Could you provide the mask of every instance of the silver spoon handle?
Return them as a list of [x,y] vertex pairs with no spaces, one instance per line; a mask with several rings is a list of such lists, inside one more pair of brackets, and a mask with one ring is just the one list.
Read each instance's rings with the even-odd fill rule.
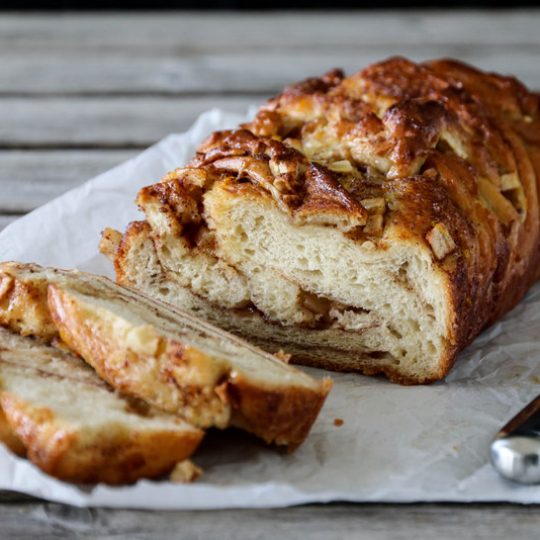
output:
[[491,461],[495,469],[505,478],[518,482],[530,484],[540,483],[540,396],[538,396],[505,425],[497,435],[491,445],[490,451]]

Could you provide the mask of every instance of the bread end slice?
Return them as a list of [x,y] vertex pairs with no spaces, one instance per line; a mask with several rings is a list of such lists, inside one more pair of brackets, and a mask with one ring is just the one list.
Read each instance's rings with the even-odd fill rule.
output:
[[159,477],[167,473],[193,453],[203,437],[203,432],[173,416],[154,411],[134,401],[119,396],[107,385],[79,358],[49,346],[36,339],[18,336],[0,327],[0,406],[2,413],[0,420],[0,439],[12,450],[20,455],[24,455],[45,472],[62,480],[80,483],[104,483],[116,485],[135,482],[139,479]]

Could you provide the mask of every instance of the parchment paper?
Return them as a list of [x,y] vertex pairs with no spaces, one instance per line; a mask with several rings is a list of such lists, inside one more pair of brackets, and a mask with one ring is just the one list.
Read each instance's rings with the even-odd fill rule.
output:
[[[540,286],[535,286],[517,308],[481,336],[461,356],[446,382],[424,387],[400,387],[379,379],[350,374],[333,374],[335,385],[307,441],[292,455],[283,454],[236,432],[211,433],[193,460],[206,470],[198,482],[188,485],[144,481],[126,488],[72,486],[52,479],[26,461],[16,458],[0,445],[0,487],[74,505],[167,509],[194,509],[240,507],[278,507],[309,502],[344,501],[510,501],[526,503],[540,502],[540,488],[515,485],[500,479],[488,463],[488,443],[501,426],[540,391]],[[133,201],[138,189],[159,179],[164,172],[181,165],[191,157],[198,142],[212,130],[236,126],[244,117],[215,110],[203,114],[186,134],[171,135],[133,159],[71,191],[8,226],[0,235],[0,260],[21,260],[112,274],[110,264],[96,251],[100,232],[107,225],[122,230],[130,220],[141,218]],[[336,417],[344,421],[342,426],[333,425]],[[319,370],[308,370],[316,376],[324,375]]]

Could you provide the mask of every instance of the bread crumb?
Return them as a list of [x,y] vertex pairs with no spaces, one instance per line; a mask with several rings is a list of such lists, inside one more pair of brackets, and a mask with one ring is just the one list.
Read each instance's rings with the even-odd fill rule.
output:
[[386,207],[386,203],[384,197],[375,197],[373,198],[368,198],[360,200],[360,204],[371,214],[384,214]]
[[429,243],[437,259],[442,260],[456,249],[456,245],[449,231],[443,223],[438,223],[426,234],[426,239]]
[[170,475],[169,480],[174,483],[187,483],[195,481],[202,473],[202,469],[197,466],[189,460],[184,460],[184,461],[177,463]]
[[342,426],[344,424],[344,420],[340,418],[335,418],[334,421],[334,425],[340,427],[338,426]]
[[279,350],[278,352],[274,354],[274,358],[275,357],[279,360],[287,364],[289,363],[292,356],[291,354],[288,354],[283,351],[284,350]]
[[122,238],[122,234],[118,231],[114,229],[110,228],[105,228],[102,232],[101,239],[99,245],[99,251],[112,261],[114,261],[117,249],[120,243]]
[[329,164],[328,165],[328,169],[335,172],[342,173],[350,173],[354,171],[354,169],[350,161],[348,160],[342,160],[338,161],[335,161]]

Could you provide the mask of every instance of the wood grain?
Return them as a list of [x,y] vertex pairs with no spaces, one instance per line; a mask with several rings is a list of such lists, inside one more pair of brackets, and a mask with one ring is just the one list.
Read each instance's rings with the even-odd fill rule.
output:
[[6,149],[59,148],[144,148],[173,132],[181,132],[190,127],[200,113],[215,107],[235,112],[245,112],[250,105],[260,103],[261,99],[255,99],[250,96],[228,97],[193,97],[189,98],[163,97],[135,97],[128,99],[122,97],[64,98],[57,97],[7,98],[0,99],[0,148]]
[[[490,70],[513,74],[533,88],[540,88],[540,72],[533,67],[538,55],[538,46],[520,44],[505,46],[498,45],[476,46],[469,43],[447,44],[376,44],[364,45],[351,43],[322,49],[262,49],[250,46],[241,51],[219,50],[213,53],[189,51],[185,53],[147,51],[143,54],[127,46],[105,53],[99,50],[70,50],[59,56],[47,54],[39,50],[6,57],[0,52],[0,87],[4,95],[40,95],[44,93],[57,94],[93,95],[103,93],[127,95],[138,94],[165,94],[180,95],[187,93],[217,94],[222,93],[274,93],[292,82],[323,73],[331,68],[340,67],[352,73],[373,62],[399,54],[418,61],[439,57],[450,56]],[[364,27],[359,26],[359,35]]]
[[480,540],[536,539],[540,525],[540,513],[537,508],[503,505],[359,505],[345,504],[313,505],[286,509],[179,512],[159,512],[93,509],[80,509],[49,503],[12,502],[0,506],[1,529],[5,538],[35,538],[46,539],[70,535],[98,538],[134,538],[138,539],[173,538],[236,540],[256,538],[260,540],[281,538],[289,540],[368,539],[379,540],[454,540],[458,538],[472,538]]
[[429,45],[435,43],[489,45],[540,44],[536,23],[538,11],[529,10],[503,10],[444,10],[432,11],[404,10],[384,11],[268,12],[261,14],[245,12],[231,12],[201,13],[185,12],[137,13],[79,14],[59,13],[26,15],[4,14],[0,20],[0,44],[15,51],[45,48],[51,52],[63,52],[69,49],[85,50],[96,47],[106,50],[126,44],[143,51],[155,49],[181,51],[180,46],[189,50],[205,50],[214,53],[222,49],[241,50],[250,45],[286,49],[293,47],[322,48],[352,43],[367,45],[391,43],[400,45],[422,43]]
[[193,14],[101,16],[97,15],[3,16],[0,23],[0,93],[14,95],[27,94],[160,93],[179,94],[187,92],[222,93],[270,93],[293,81],[339,66],[351,72],[373,61],[397,54],[420,60],[442,56],[452,56],[488,69],[513,73],[532,87],[540,88],[540,71],[537,67],[540,13],[509,12],[489,13],[468,12],[429,13],[407,12],[398,13],[300,14],[265,13],[263,17],[250,14]]
[[27,212],[41,205],[97,175],[129,159],[138,153],[138,150],[47,150],[31,151],[5,150],[0,152],[0,184],[2,188],[0,192],[0,212],[22,213]]

